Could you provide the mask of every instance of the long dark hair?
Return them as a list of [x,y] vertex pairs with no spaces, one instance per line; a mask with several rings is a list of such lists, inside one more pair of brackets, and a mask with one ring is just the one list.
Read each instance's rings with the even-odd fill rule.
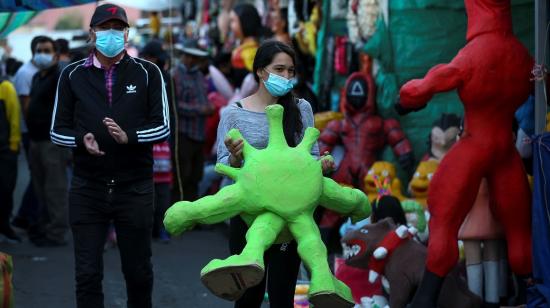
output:
[[235,6],[233,10],[239,18],[242,33],[244,37],[254,37],[258,38],[260,36],[262,28],[261,19],[258,12],[254,6],[250,4],[246,3],[242,3]]
[[405,213],[401,205],[400,201],[396,197],[389,195],[383,195],[378,201],[374,201],[372,205],[372,211],[371,222],[375,223],[387,217],[391,217],[396,224],[401,225],[407,225]]
[[[284,135],[288,145],[292,147],[296,146],[296,138],[301,135],[303,127],[300,111],[297,105],[297,100],[292,91],[278,99],[278,103],[284,107],[283,122]],[[266,67],[271,63],[277,54],[283,52],[290,56],[294,64],[296,63],[296,58],[294,50],[286,44],[275,40],[266,40],[261,44],[256,53],[253,64],[253,71],[255,80],[259,83],[260,79],[257,74],[258,70],[264,69]]]

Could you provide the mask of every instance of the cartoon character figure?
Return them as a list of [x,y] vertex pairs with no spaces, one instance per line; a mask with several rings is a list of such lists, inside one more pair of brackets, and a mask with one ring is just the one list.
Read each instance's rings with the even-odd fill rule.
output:
[[430,184],[432,180],[433,176],[438,168],[439,164],[437,160],[429,160],[420,162],[409,184],[409,192],[412,198],[419,203],[425,208],[427,208],[427,201]]
[[483,179],[481,183],[477,197],[472,208],[466,217],[459,231],[458,238],[463,241],[464,247],[464,253],[468,283],[470,290],[479,296],[483,297],[488,307],[498,307],[502,291],[505,294],[507,277],[507,267],[504,235],[501,224],[499,224],[491,210],[488,187],[486,179]]
[[338,120],[340,120],[344,118],[343,114],[339,112],[329,111],[323,111],[325,112],[321,112],[315,113],[314,118],[315,128],[320,129],[318,130],[323,131],[331,121]]
[[386,161],[376,161],[372,165],[364,179],[364,190],[367,194],[371,203],[376,200],[379,195],[379,190],[377,186],[377,182],[384,183],[388,179],[390,187],[390,194],[398,198],[400,201],[405,199],[406,197],[402,195],[401,191],[402,187],[401,182],[397,176],[395,165],[393,163]]
[[[348,258],[346,262],[349,266],[370,269],[369,280],[374,281],[381,277],[383,286],[389,294],[390,307],[404,308],[414,294],[415,289],[419,286],[425,266],[426,258],[426,247],[412,239],[415,230],[402,225],[397,227],[391,218],[386,218],[374,224],[366,225],[359,229],[347,233],[342,240],[345,250],[345,254]],[[460,270],[455,266],[453,270],[446,278],[443,284],[442,291],[437,302],[439,308],[473,308],[482,306],[482,300],[470,291],[459,275]]]
[[370,75],[360,72],[356,72],[349,77],[345,85],[346,93],[342,97],[342,106],[346,117],[342,120],[330,122],[319,138],[322,154],[326,151],[331,152],[336,145],[343,145],[345,153],[342,161],[332,178],[337,182],[352,185],[358,188],[363,186],[363,181],[370,167],[376,160],[378,152],[382,150],[387,143],[392,147],[394,153],[403,167],[407,170],[413,166],[414,160],[412,148],[410,143],[402,130],[398,121],[394,119],[384,119],[376,114],[375,91],[374,81]]
[[528,51],[513,34],[510,0],[464,0],[468,17],[467,43],[450,63],[437,65],[430,70],[424,78],[407,82],[400,90],[400,99],[395,108],[402,114],[423,108],[436,93],[457,89],[465,110],[465,126],[463,136],[446,155],[433,178],[428,198],[429,209],[431,214],[427,266],[422,282],[410,307],[434,307],[444,277],[455,265],[458,258],[457,237],[460,226],[473,205],[482,179],[487,178],[489,193],[495,215],[503,227],[508,245],[508,257],[513,272],[524,277],[530,275],[532,268],[531,243],[531,196],[527,179],[521,159],[515,147],[511,132],[514,112],[526,100],[533,89],[533,84],[530,80],[534,62]]
[[432,159],[437,161],[441,161],[445,155],[455,143],[460,132],[460,127],[461,119],[456,115],[443,113],[439,119],[434,122],[430,133],[430,137],[428,142],[429,148],[428,152],[422,160],[427,160]]
[[333,276],[328,265],[326,248],[323,244],[318,228],[312,216],[315,209],[319,204],[338,212],[351,215],[354,220],[361,220],[370,215],[370,207],[366,196],[361,190],[343,187],[331,179],[323,177],[321,162],[310,155],[310,151],[320,132],[314,128],[307,128],[301,143],[293,149],[287,146],[282,127],[283,107],[276,104],[265,107],[269,125],[269,143],[266,149],[260,150],[255,149],[244,140],[238,130],[234,129],[227,134],[234,139],[243,139],[244,143],[243,155],[245,159],[243,167],[238,169],[221,164],[216,164],[216,170],[235,180],[235,184],[227,186],[214,195],[205,197],[193,202],[182,201],[175,204],[166,212],[164,223],[170,233],[177,234],[189,229],[198,223],[208,224],[217,223],[239,214],[250,226],[246,236],[247,244],[240,255],[234,255],[224,260],[214,259],[201,270],[201,280],[213,293],[225,299],[236,300],[243,294],[246,289],[260,283],[264,276],[265,269],[263,257],[266,249],[276,242],[288,241],[291,236],[296,240],[300,257],[312,273],[311,286],[309,290],[310,302],[317,307],[352,307],[354,303],[349,288]]

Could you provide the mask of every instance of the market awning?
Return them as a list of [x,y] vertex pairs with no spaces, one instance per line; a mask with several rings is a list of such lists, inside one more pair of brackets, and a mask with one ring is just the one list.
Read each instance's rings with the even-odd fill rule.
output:
[[31,11],[39,11],[47,9],[65,7],[84,4],[93,2],[97,2],[97,0],[2,0],[0,3],[0,12],[8,12]]
[[5,37],[11,32],[30,21],[38,12],[32,11],[27,12],[5,13],[0,13],[0,39]]
[[183,1],[181,0],[158,0],[154,1],[148,0],[111,0],[110,2],[120,5],[124,7],[130,7],[138,9],[144,11],[161,11],[166,10],[172,8],[179,8]]

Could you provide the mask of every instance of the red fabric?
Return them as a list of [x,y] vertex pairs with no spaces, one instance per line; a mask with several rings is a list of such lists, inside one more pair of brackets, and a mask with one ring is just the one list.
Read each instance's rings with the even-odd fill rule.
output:
[[[154,172],[153,176],[154,180],[154,183],[172,183],[171,154],[169,143],[166,141],[158,144],[153,145],[153,158],[156,164],[161,165],[165,167],[160,167],[161,171],[160,172],[158,167],[154,167]],[[166,167],[168,166],[171,168]]]
[[487,177],[492,211],[503,226],[508,244],[508,258],[513,271],[517,274],[524,275],[531,272],[531,243],[530,190],[520,156],[515,149],[512,137],[512,122],[515,110],[524,102],[532,91],[533,85],[530,79],[534,62],[526,49],[513,35],[511,26],[510,1],[482,0],[465,0],[468,17],[467,44],[449,64],[440,64],[431,69],[424,78],[406,83],[400,90],[400,105],[410,109],[424,106],[435,93],[457,89],[465,109],[465,131],[463,136],[452,148],[443,159],[431,182],[428,199],[428,204],[431,215],[427,265],[428,270],[440,276],[447,274],[458,260],[457,235],[461,224],[473,205],[482,179]]
[[405,241],[410,239],[410,236],[405,237],[404,239],[400,238],[395,231],[393,231],[388,233],[383,239],[376,247],[383,247],[388,251],[386,257],[379,260],[374,257],[372,254],[369,261],[369,268],[379,274],[383,274],[386,263],[389,259],[394,250]]
[[206,157],[210,156],[213,147],[216,142],[217,134],[217,129],[220,118],[220,109],[225,106],[229,102],[220,93],[216,92],[211,92],[208,96],[208,100],[214,105],[215,109],[214,113],[206,118],[205,132],[204,153]]
[[384,119],[376,114],[375,92],[374,82],[371,76],[367,74],[356,72],[349,77],[346,83],[346,89],[352,80],[359,78],[364,78],[368,86],[368,96],[367,103],[359,110],[346,102],[346,95],[342,95],[342,107],[345,115],[344,119],[330,122],[319,138],[321,153],[332,150],[336,145],[344,145],[345,153],[339,167],[335,172],[332,178],[337,182],[346,184],[364,190],[364,179],[370,167],[377,159],[378,154],[387,143],[392,147],[396,156],[401,156],[412,152],[412,148],[405,136],[398,122],[393,119]]
[[346,48],[347,41],[347,37],[343,36],[336,38],[336,43],[334,57],[334,64],[335,70],[338,74],[343,75],[347,75],[348,71],[347,55]]
[[361,303],[361,297],[371,297],[375,295],[383,295],[382,291],[381,280],[379,279],[374,283],[371,284],[368,280],[369,269],[364,269],[352,267],[345,264],[345,260],[341,258],[335,258],[335,277],[345,283],[351,290],[355,303]]

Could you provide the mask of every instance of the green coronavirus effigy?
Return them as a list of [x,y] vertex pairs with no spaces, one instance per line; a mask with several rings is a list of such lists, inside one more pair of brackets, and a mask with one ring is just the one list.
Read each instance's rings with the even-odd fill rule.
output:
[[[341,186],[329,178],[325,178],[322,173],[321,161],[312,156],[310,152],[319,135],[319,130],[308,127],[300,144],[295,147],[289,147],[286,142],[282,128],[283,107],[277,104],[266,107],[269,126],[269,142],[265,149],[259,150],[251,146],[244,139],[244,165],[240,168],[233,168],[223,164],[216,164],[216,171],[233,179],[235,183],[220,190],[217,194],[205,197],[193,202],[183,201],[175,203],[165,214],[164,224],[168,232],[176,235],[192,228],[197,224],[209,224],[218,223],[237,215],[241,215],[249,226],[246,236],[247,243],[241,254],[231,256],[224,260],[214,259],[201,270],[201,280],[212,293],[227,300],[238,300],[247,289],[261,282],[265,272],[263,256],[265,251],[274,243],[288,240],[292,238],[296,240],[300,257],[311,273],[311,282],[309,292],[310,302],[316,307],[352,307],[354,303],[350,289],[332,275],[327,259],[327,251],[321,239],[319,230],[313,218],[313,212],[319,204],[326,208],[351,216],[353,220],[360,220],[369,216],[371,209],[366,195],[360,190]],[[233,139],[243,139],[239,131],[233,128],[227,135]]]

